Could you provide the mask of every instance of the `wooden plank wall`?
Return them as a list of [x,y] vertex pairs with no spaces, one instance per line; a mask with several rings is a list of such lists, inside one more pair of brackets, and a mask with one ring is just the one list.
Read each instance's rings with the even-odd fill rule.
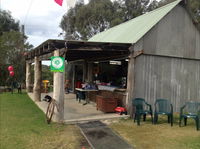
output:
[[[136,97],[140,97],[144,98],[153,105],[157,98],[166,98],[171,100],[174,106],[174,111],[179,112],[181,106],[187,101],[192,100],[196,101],[200,101],[200,34],[186,10],[182,6],[178,5],[169,13],[155,26],[142,38],[134,45],[134,50],[135,52],[143,50],[144,55],[137,56],[134,61],[132,56],[130,60],[129,65],[128,81],[129,105],[131,104],[131,99]],[[130,63],[132,60],[134,63]]]
[[146,55],[143,55],[136,58],[135,63],[135,80],[134,97],[140,97],[144,98],[153,105],[155,103],[155,99],[160,98],[166,98],[172,101],[174,107],[174,111],[179,112],[181,106],[187,101],[191,100],[200,102],[200,60],[191,60],[178,58],[166,57]]
[[[143,47],[144,53],[160,55],[173,56],[188,58],[195,59],[200,59],[200,33],[197,29],[188,13],[187,12],[182,6],[178,5],[168,14],[154,27],[139,41],[143,42]],[[138,42],[137,44],[142,45]]]

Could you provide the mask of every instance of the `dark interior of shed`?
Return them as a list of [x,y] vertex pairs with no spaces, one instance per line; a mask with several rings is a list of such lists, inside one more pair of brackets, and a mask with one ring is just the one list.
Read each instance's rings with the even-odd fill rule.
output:
[[93,79],[96,84],[112,86],[116,86],[120,88],[126,88],[127,73],[128,63],[127,59],[122,59],[120,60],[113,61],[99,62],[95,62],[94,64],[94,68]]

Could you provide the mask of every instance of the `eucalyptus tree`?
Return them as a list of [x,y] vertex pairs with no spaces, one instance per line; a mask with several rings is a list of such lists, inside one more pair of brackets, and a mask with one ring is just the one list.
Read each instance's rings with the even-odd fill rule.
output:
[[150,2],[150,0],[118,0],[111,2],[113,1],[107,0],[90,0],[88,4],[86,6],[82,3],[78,3],[75,7],[70,9],[63,17],[61,21],[60,26],[65,33],[65,38],[68,39],[77,39],[75,40],[84,39],[84,40],[88,39],[94,35],[107,29],[114,26],[131,19],[146,12],[148,10],[148,6]]
[[[84,3],[77,3],[74,8],[71,8],[63,17],[60,23],[60,27],[61,27],[65,35],[65,39],[86,40],[94,35],[107,29],[114,26],[134,18],[147,12],[167,4],[176,0],[160,0],[162,1],[154,0],[117,0],[113,1],[107,0],[90,0],[88,4],[84,6]],[[187,6],[191,12],[194,21],[199,25],[200,19],[200,0],[188,0]]]
[[9,65],[13,65],[15,70],[15,74],[14,79],[17,81],[23,82],[25,78],[25,61],[24,56],[25,52],[32,48],[32,47],[33,46],[26,42],[27,37],[20,32],[20,27],[19,22],[14,19],[11,15],[10,12],[4,10],[0,10],[0,59],[0,85],[5,85],[10,78],[8,73],[7,68]]

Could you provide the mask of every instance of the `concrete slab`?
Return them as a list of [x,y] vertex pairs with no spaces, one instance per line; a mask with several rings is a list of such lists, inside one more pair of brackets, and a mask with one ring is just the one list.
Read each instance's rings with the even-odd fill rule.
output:
[[85,123],[77,124],[81,130],[81,131],[89,143],[92,148],[93,149],[133,149],[133,147],[129,144],[121,137],[110,129],[107,125],[99,121],[92,121],[94,122],[89,122]]
[[[71,93],[69,94],[65,94],[64,105],[64,123],[71,124],[78,123],[86,121],[91,121],[109,119],[118,118],[129,117],[129,115],[121,115],[114,113],[104,113],[100,111],[96,110],[96,103],[91,102],[85,105],[82,104],[86,102],[82,100],[80,104],[76,99],[76,98],[75,94],[71,94]],[[35,102],[33,99],[33,95],[32,93],[28,93],[29,96],[44,113],[46,113],[47,105],[48,107],[48,102],[44,101],[39,102]],[[45,95],[48,95],[52,97],[53,94],[51,93],[42,93],[41,96],[41,100],[43,99]]]

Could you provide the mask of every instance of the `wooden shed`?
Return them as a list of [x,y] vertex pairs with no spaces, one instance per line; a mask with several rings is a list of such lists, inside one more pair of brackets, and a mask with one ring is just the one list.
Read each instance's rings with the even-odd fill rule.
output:
[[145,98],[145,100],[153,105],[157,98],[165,98],[170,99],[174,107],[174,111],[179,112],[181,105],[190,100],[196,101],[200,101],[200,33],[185,7],[185,1],[178,0],[169,4],[131,20],[110,29],[94,36],[88,41],[96,41],[118,43],[130,43],[133,45],[130,49],[128,72],[128,82],[127,87],[128,97],[126,102],[129,107],[131,106],[131,98],[139,97]]
[[[127,69],[127,80],[126,97],[124,103],[130,113],[132,105],[132,99],[136,97],[145,98],[146,101],[153,105],[157,98],[165,98],[170,99],[174,107],[174,112],[179,112],[181,106],[187,101],[200,101],[200,32],[193,22],[191,17],[185,7],[185,1],[178,0],[147,13],[138,17],[109,29],[94,36],[88,41],[76,41],[54,40],[49,40],[43,43],[28,54],[26,58],[27,62],[27,69],[34,58],[35,62],[47,59],[53,55],[54,50],[59,51],[59,55],[65,56],[67,61],[72,61],[83,60],[88,68],[85,77],[90,80],[91,68],[90,62],[94,62],[100,60],[110,60],[120,58],[129,58]],[[60,84],[55,85],[58,91],[63,90],[64,86],[64,80],[60,78]],[[29,73],[27,73],[27,89],[30,83]],[[58,93],[54,93],[60,95],[65,92]],[[58,101],[61,99],[64,97],[58,97]],[[37,77],[34,81],[37,82]]]

